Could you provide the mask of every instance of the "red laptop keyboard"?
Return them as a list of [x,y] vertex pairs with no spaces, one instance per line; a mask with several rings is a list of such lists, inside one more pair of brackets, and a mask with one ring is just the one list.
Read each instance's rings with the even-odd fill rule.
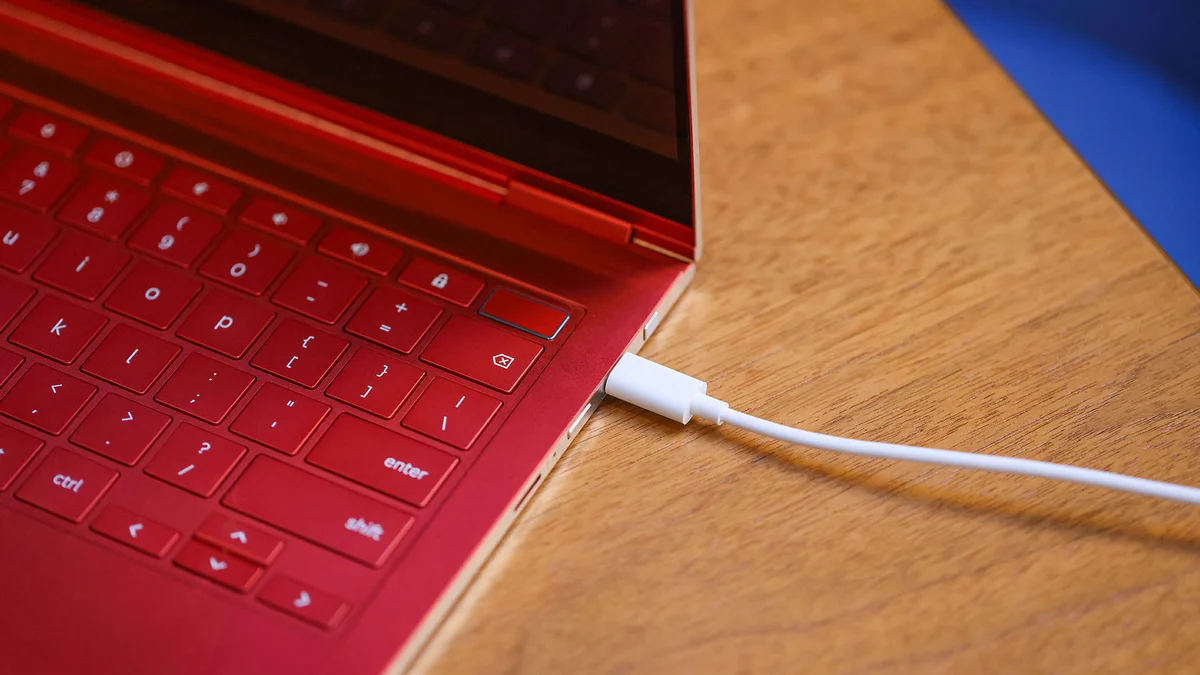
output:
[[[575,323],[564,303],[535,299],[527,289],[508,288],[484,271],[448,263],[417,245],[399,243],[297,207],[283,199],[50,114],[0,98],[0,371],[0,492],[73,523],[80,533],[203,583],[330,630],[369,595],[384,566],[397,558],[478,455]],[[275,569],[290,558],[289,570],[336,570],[326,578],[298,578]]]

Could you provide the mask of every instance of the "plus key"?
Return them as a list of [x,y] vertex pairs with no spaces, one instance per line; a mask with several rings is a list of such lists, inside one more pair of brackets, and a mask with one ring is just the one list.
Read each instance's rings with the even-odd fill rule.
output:
[[377,288],[347,324],[346,331],[402,353],[410,353],[443,311],[435,305],[392,287],[381,286]]

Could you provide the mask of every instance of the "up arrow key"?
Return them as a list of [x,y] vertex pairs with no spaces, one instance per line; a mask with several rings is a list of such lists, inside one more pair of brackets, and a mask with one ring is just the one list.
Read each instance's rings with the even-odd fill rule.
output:
[[247,545],[247,537],[244,532],[239,530],[234,532],[229,535],[230,539],[238,541],[243,545]]

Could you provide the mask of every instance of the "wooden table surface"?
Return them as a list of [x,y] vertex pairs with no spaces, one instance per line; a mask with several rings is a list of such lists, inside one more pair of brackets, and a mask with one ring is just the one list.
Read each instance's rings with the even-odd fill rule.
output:
[[[748,412],[827,433],[1066,462],[1200,485],[1200,298],[942,4],[936,0],[700,0],[697,19],[706,250],[696,281],[643,354],[710,380],[710,391]],[[1199,672],[1200,642],[1200,509],[1047,481],[835,456],[701,423],[682,428],[609,401],[591,422],[418,663],[418,673]]]

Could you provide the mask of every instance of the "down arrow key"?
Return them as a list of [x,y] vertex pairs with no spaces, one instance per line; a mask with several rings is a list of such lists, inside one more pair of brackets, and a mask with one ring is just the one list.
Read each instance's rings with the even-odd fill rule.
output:
[[258,582],[263,573],[263,567],[229,556],[225,553],[209,545],[193,539],[186,544],[175,559],[177,565],[202,577],[240,592],[246,592]]

